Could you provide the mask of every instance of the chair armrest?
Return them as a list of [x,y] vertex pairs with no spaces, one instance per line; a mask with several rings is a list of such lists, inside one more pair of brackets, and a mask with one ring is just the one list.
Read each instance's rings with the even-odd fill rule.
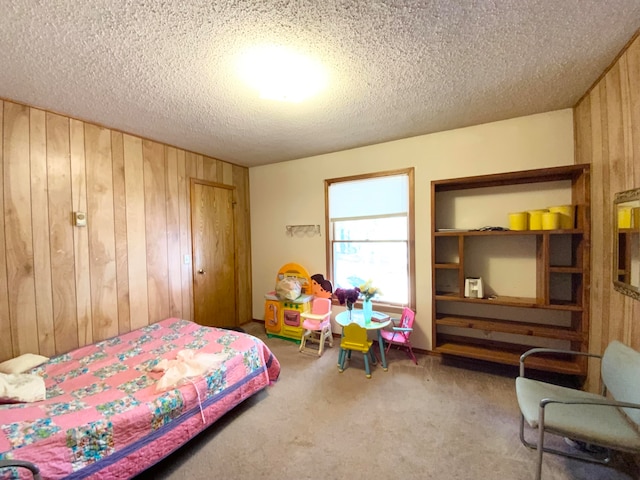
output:
[[393,331],[404,332],[411,332],[414,330],[411,328],[395,327],[395,326],[391,328]]
[[36,465],[32,463],[27,461],[17,460],[0,460],[0,468],[19,467],[25,468],[31,471],[33,476],[34,480],[41,480],[41,475],[40,477],[39,469]]
[[305,312],[303,312],[299,314],[301,317],[306,318],[313,320],[317,320],[320,321],[325,319],[330,313],[320,314],[316,314]]
[[625,402],[620,402],[603,397],[602,399],[570,399],[564,400],[552,398],[545,398],[540,401],[540,408],[544,409],[548,404],[557,403],[569,405],[580,404],[584,405],[607,406],[622,408],[631,408],[640,409],[640,404]]
[[532,355],[551,353],[557,353],[569,355],[585,356],[597,358],[602,359],[602,355],[585,352],[580,352],[576,351],[559,349],[543,348],[534,348],[527,351],[520,356],[520,376],[523,377],[525,376],[525,362],[527,358]]

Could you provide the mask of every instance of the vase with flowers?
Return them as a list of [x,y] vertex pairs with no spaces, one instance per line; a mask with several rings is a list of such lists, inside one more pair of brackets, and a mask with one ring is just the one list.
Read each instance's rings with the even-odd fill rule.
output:
[[360,294],[363,298],[363,315],[365,323],[369,323],[371,321],[373,309],[371,299],[382,292],[380,290],[378,287],[374,287],[371,280],[368,281],[358,287]]
[[334,293],[340,304],[341,305],[346,305],[350,317],[355,303],[358,299],[361,292],[358,286],[350,289],[341,288],[337,288]]

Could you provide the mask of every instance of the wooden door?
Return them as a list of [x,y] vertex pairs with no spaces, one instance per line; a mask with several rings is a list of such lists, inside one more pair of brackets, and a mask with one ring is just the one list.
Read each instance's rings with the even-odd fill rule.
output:
[[238,326],[237,304],[237,283],[235,257],[235,231],[233,205],[234,187],[195,179],[191,179],[191,208],[194,305],[194,319],[197,324],[220,327],[234,327]]

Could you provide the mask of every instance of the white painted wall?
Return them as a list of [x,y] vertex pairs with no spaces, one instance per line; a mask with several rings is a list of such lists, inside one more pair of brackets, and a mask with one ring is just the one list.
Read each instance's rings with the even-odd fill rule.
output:
[[[252,252],[253,318],[264,319],[264,293],[274,289],[276,273],[281,266],[290,262],[302,264],[310,274],[326,272],[324,179],[410,167],[415,167],[415,237],[417,306],[416,328],[411,341],[416,348],[431,349],[431,295],[430,184],[432,180],[574,164],[573,116],[571,108],[546,113],[390,142],[344,151],[253,168],[249,169]],[[292,224],[320,224],[322,236],[288,236],[285,227]],[[334,314],[342,311],[342,307],[334,307]]]

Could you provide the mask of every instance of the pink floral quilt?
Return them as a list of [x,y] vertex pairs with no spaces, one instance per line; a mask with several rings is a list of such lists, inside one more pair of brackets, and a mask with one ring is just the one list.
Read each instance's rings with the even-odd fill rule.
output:
[[[43,376],[48,397],[42,402],[0,405],[0,459],[14,459],[30,461],[39,466],[43,479],[102,478],[129,478],[152,465],[176,449],[245,399],[261,390],[278,378],[280,367],[278,360],[261,340],[243,333],[201,326],[186,320],[171,318],[126,334],[93,344],[56,357],[29,372]],[[200,352],[225,354],[225,360],[220,367],[170,390],[157,393],[155,384],[163,374],[151,370],[162,359],[174,359],[178,350],[191,349]],[[0,480],[29,477],[24,469],[0,468]]]

